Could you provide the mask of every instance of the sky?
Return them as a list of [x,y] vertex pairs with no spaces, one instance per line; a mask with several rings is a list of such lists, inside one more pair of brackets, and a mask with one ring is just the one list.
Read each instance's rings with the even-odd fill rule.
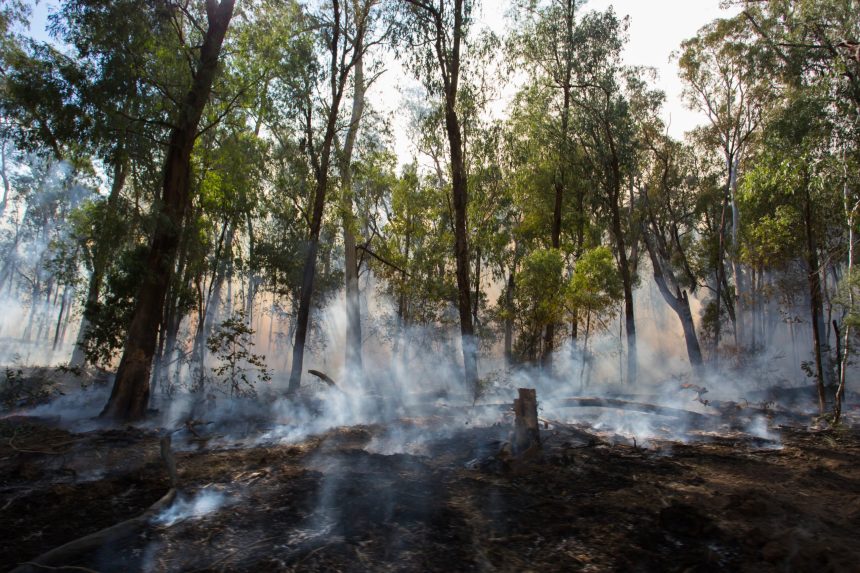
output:
[[[629,39],[623,54],[625,64],[651,66],[657,69],[659,75],[656,86],[665,92],[664,119],[669,126],[669,134],[681,139],[684,133],[707,120],[701,113],[687,109],[681,99],[682,85],[678,75],[677,62],[671,59],[671,54],[679,48],[681,41],[696,34],[699,28],[716,18],[731,15],[730,11],[719,9],[720,0],[588,0],[584,10],[603,10],[612,5],[618,16],[630,16]],[[414,151],[405,130],[406,114],[403,107],[405,97],[400,91],[416,83],[402,71],[397,62],[391,62],[388,71],[369,92],[370,101],[391,115],[397,153],[402,163],[410,160]],[[479,0],[478,25],[485,25],[498,34],[506,32],[510,0]],[[35,38],[48,39],[44,29],[48,12],[56,7],[58,0],[42,0],[35,4],[30,32]]]

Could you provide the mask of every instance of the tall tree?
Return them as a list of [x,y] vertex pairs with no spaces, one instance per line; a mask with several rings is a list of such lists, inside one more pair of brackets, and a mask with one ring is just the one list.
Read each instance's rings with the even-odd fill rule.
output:
[[[314,180],[313,198],[298,305],[288,393],[294,394],[300,387],[310,315],[322,223],[329,182],[333,147],[337,133],[340,108],[349,77],[361,55],[367,49],[366,36],[370,22],[371,3],[341,4],[339,0],[332,0],[330,6],[330,16],[321,16],[321,28],[328,61],[328,87],[327,100],[322,108],[323,121],[322,136],[318,140],[314,126],[315,106],[312,98],[313,90],[307,90],[303,112],[305,121],[304,149],[310,161]],[[353,18],[349,12],[353,9],[357,10]]]
[[233,13],[235,0],[206,0],[205,8],[207,27],[203,36],[197,60],[192,70],[192,81],[171,131],[164,165],[162,190],[156,223],[146,261],[147,272],[138,294],[128,331],[127,339],[110,398],[101,415],[105,417],[127,420],[140,419],[145,415],[150,395],[149,378],[165,301],[183,222],[190,198],[190,161],[194,144],[199,132],[199,123],[208,100],[217,71],[222,46]]
[[[551,92],[548,113],[542,119],[548,124],[540,141],[541,146],[550,143],[553,150],[552,213],[550,229],[550,248],[561,249],[563,206],[572,189],[573,141],[570,132],[570,121],[576,60],[582,57],[586,46],[578,45],[583,39],[576,26],[577,11],[582,3],[577,0],[553,0],[545,3],[528,2],[517,5],[517,18],[519,29],[513,39],[514,50],[529,69],[532,81]],[[550,368],[555,336],[556,322],[550,321],[545,328],[542,360],[545,368]],[[575,257],[582,251],[581,223],[574,232],[577,243]],[[582,203],[580,193],[578,204],[581,211]]]
[[[751,40],[751,34],[738,18],[716,21],[702,28],[697,36],[682,43],[682,54],[679,61],[682,79],[685,83],[685,96],[690,107],[706,114],[710,123],[698,134],[721,152],[725,168],[725,205],[730,208],[730,241],[725,240],[726,217],[725,208],[721,218],[720,231],[720,248],[729,256],[734,282],[735,343],[743,349],[748,343],[746,334],[744,305],[747,297],[744,272],[739,256],[738,232],[741,224],[737,198],[738,183],[743,161],[749,152],[762,118],[762,112],[770,93],[764,81],[764,71],[758,64],[755,45]],[[718,269],[717,287],[719,292],[725,275],[723,255],[721,251]],[[714,345],[719,346],[720,336],[718,321]]]
[[471,17],[472,4],[470,0],[403,0],[408,8],[407,38],[415,51],[415,69],[431,93],[442,96],[444,121],[449,150],[455,243],[454,247],[461,342],[464,361],[464,382],[477,398],[478,392],[477,344],[475,339],[472,312],[467,220],[468,198],[468,182],[462,124],[458,111],[462,58]]

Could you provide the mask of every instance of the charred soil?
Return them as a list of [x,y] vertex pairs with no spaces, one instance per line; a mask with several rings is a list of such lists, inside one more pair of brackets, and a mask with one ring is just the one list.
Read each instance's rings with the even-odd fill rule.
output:
[[[443,420],[425,418],[383,425],[340,428],[290,444],[242,440],[201,441],[190,435],[175,442],[181,492],[171,511],[133,535],[59,565],[112,571],[856,571],[860,555],[860,436],[856,430],[820,431],[781,428],[779,448],[763,449],[756,441],[737,436],[693,443],[652,443],[649,449],[612,443],[578,426],[542,428],[543,453],[521,461],[500,454],[505,427],[438,429]],[[0,564],[9,569],[53,548],[143,512],[171,488],[159,454],[158,432],[132,428],[70,433],[44,420],[17,417],[0,420]],[[398,431],[426,437],[394,449],[376,447]]]

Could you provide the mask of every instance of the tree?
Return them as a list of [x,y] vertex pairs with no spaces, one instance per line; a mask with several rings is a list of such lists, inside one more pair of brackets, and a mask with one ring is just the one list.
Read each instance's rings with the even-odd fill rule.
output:
[[265,356],[252,353],[254,330],[248,326],[243,311],[240,311],[221,322],[207,339],[207,347],[215,355],[220,364],[211,368],[216,377],[224,377],[218,382],[228,388],[231,397],[256,397],[256,383],[261,382],[270,382],[271,376],[265,364]]
[[521,267],[516,277],[517,289],[515,300],[516,315],[523,333],[519,340],[520,353],[533,362],[544,354],[541,350],[542,334],[548,324],[559,319],[563,309],[564,297],[564,261],[558,249],[539,249],[530,253],[522,260]]
[[586,367],[590,360],[588,341],[592,326],[600,317],[612,313],[612,311],[624,297],[623,286],[611,250],[606,247],[599,246],[583,252],[574,272],[565,288],[564,297],[565,304],[572,313],[585,315],[585,327],[582,346],[582,364],[580,372],[580,384],[581,388],[587,385]]
[[451,193],[454,216],[454,244],[461,340],[464,363],[464,382],[476,397],[478,393],[477,346],[474,335],[472,312],[467,221],[468,199],[468,182],[462,125],[458,110],[461,68],[465,39],[468,32],[472,5],[470,0],[439,0],[435,2],[416,0],[405,0],[408,21],[406,37],[414,51],[413,68],[431,94],[441,96],[444,102],[443,111],[445,130],[448,139],[451,177]]
[[619,21],[611,9],[601,13],[588,13],[581,21],[582,35],[591,41],[582,43],[588,46],[588,58],[575,68],[576,91],[572,99],[576,110],[573,128],[587,168],[599,190],[597,202],[612,241],[624,289],[624,320],[627,345],[627,379],[630,384],[636,382],[638,366],[636,343],[635,310],[633,296],[638,260],[639,226],[636,222],[632,193],[632,179],[635,174],[636,151],[635,122],[630,110],[630,102],[625,91],[635,90],[639,83],[635,70],[624,70],[620,65],[620,54],[627,22]]
[[[560,250],[564,202],[571,191],[576,191],[573,169],[575,157],[573,139],[570,130],[575,67],[586,49],[581,29],[576,26],[576,13],[582,2],[575,0],[555,0],[544,3],[529,2],[517,4],[516,21],[520,29],[512,38],[513,50],[529,70],[531,86],[525,90],[545,90],[549,92],[544,97],[549,100],[542,106],[545,113],[533,118],[542,123],[538,145],[545,146],[549,143],[552,156],[548,167],[552,172],[552,212],[550,230],[550,247]],[[551,322],[545,328],[543,363],[550,367],[555,335],[555,323]],[[582,193],[576,198],[581,217],[574,228],[576,258],[581,253],[583,240],[581,212],[583,208]]]
[[679,318],[684,336],[689,361],[694,372],[700,376],[704,373],[702,355],[691,310],[688,292],[695,293],[697,286],[697,278],[688,257],[688,251],[696,233],[699,213],[695,205],[697,198],[694,186],[698,184],[691,172],[689,152],[678,143],[659,136],[650,143],[653,154],[652,172],[646,180],[643,191],[643,241],[650,257],[654,280],[662,297]]
[[[737,201],[737,188],[742,164],[751,147],[761,121],[762,111],[767,102],[769,91],[763,80],[766,76],[750,34],[741,21],[736,19],[718,20],[702,28],[697,36],[682,43],[682,54],[679,60],[681,78],[685,83],[685,96],[690,107],[706,114],[710,124],[697,133],[710,145],[720,150],[725,168],[725,196],[719,231],[720,247],[716,299],[719,306],[725,275],[723,252],[727,253],[731,261],[735,292],[734,305],[736,346],[745,347],[747,343],[744,308],[746,293],[744,274],[738,255],[739,245],[740,213]],[[726,246],[725,233],[727,220],[725,210],[731,208],[731,224],[730,243]],[[719,346],[720,334],[718,321],[714,345]]]
[[[331,0],[331,20],[320,17],[320,26],[324,33],[322,38],[328,57],[328,100],[321,111],[323,117],[322,138],[317,139],[314,127],[315,112],[311,89],[306,90],[303,111],[305,122],[303,146],[311,165],[314,181],[313,197],[298,306],[288,393],[293,394],[300,388],[319,244],[325,204],[328,189],[333,146],[337,132],[340,107],[350,74],[367,48],[366,38],[373,2],[341,5],[340,0]],[[354,20],[349,13],[350,7],[356,10]]]
[[150,393],[149,378],[165,301],[183,222],[189,201],[190,181],[190,161],[194,143],[199,133],[199,123],[216,75],[222,46],[233,12],[234,0],[206,0],[207,26],[196,63],[192,72],[193,80],[172,128],[164,164],[162,193],[159,211],[146,263],[147,273],[139,291],[129,327],[127,339],[110,398],[101,415],[122,420],[140,419],[145,415]]

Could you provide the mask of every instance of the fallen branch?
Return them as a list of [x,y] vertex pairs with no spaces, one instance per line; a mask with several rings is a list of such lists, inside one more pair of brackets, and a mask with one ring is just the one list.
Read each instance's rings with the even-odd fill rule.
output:
[[170,445],[171,441],[169,433],[161,441],[161,454],[169,475],[172,487],[166,494],[138,516],[127,520],[64,544],[16,567],[10,573],[33,573],[40,568],[45,569],[54,566],[61,570],[69,567],[62,567],[57,564],[71,561],[78,555],[98,548],[114,541],[128,537],[147,525],[160,513],[171,505],[177,494],[176,486],[178,482],[175,461]]
[[33,562],[27,562],[23,564],[26,565],[34,566],[40,569],[55,571],[81,571],[85,573],[98,573],[97,571],[85,567],[64,565],[62,566],[49,566]]
[[176,490],[171,488],[168,493],[147,509],[143,514],[67,543],[16,567],[11,573],[30,573],[34,571],[33,567],[41,567],[53,563],[68,562],[78,555],[131,535],[146,525],[163,510],[170,506],[176,495]]
[[313,369],[309,369],[307,373],[314,375],[322,380],[331,387],[338,388],[338,387],[334,380],[324,373]]

